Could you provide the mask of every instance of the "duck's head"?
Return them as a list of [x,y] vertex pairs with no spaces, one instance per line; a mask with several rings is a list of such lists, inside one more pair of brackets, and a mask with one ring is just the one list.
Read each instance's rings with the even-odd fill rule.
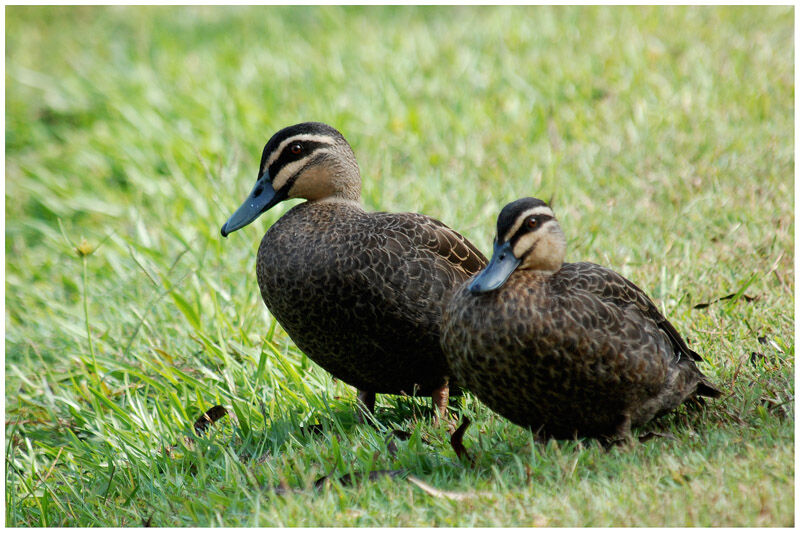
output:
[[355,156],[350,146],[340,132],[328,125],[316,122],[307,122],[285,128],[275,133],[263,149],[257,182],[244,202],[222,227],[221,232],[223,237],[245,226],[279,202],[291,198],[302,198],[311,201],[321,201],[333,199],[358,201],[360,197],[360,175]]
[[506,205],[499,214],[492,258],[486,268],[476,276],[469,286],[469,290],[473,293],[487,292],[496,289],[502,285],[515,270],[533,270],[551,274],[559,270],[564,260],[566,245],[566,239],[550,207],[540,199],[530,197],[517,200]]

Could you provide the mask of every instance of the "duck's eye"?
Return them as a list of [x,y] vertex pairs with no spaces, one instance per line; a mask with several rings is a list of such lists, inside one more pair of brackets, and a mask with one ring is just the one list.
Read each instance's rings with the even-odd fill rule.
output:
[[535,217],[529,217],[526,222],[526,224],[529,229],[533,229],[537,227],[538,225],[538,219]]
[[293,143],[290,147],[290,152],[291,150],[292,154],[297,155],[301,154],[303,150],[303,147],[301,143]]

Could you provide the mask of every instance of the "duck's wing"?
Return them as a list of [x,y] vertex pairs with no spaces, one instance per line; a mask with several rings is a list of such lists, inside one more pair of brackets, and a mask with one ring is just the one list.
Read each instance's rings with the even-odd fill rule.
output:
[[695,361],[702,361],[701,356],[689,348],[684,340],[674,327],[661,313],[653,301],[635,284],[614,271],[596,264],[585,262],[578,263],[565,263],[559,273],[560,283],[564,283],[572,287],[588,291],[602,300],[622,308],[635,308],[645,318],[655,323],[668,337],[678,359],[685,357]]
[[448,268],[452,268],[460,273],[463,281],[484,268],[487,263],[486,257],[468,240],[457,232],[438,220],[428,216],[416,213],[375,213],[382,217],[386,224],[384,230],[388,236],[395,238],[406,244],[418,253],[431,254],[446,261]]

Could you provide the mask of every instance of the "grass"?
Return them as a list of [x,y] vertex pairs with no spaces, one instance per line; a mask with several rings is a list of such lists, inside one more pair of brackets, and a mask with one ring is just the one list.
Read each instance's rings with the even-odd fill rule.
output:
[[[793,8],[566,8],[284,8],[6,7],[6,210],[5,255],[6,525],[15,526],[325,525],[784,526],[794,525],[794,399]],[[362,167],[364,204],[371,210],[420,211],[443,220],[489,252],[496,214],[506,202],[528,194],[551,199],[569,240],[568,260],[590,260],[613,267],[644,288],[707,361],[701,368],[729,394],[699,411],[680,410],[648,428],[674,434],[627,450],[605,450],[593,441],[535,443],[528,432],[499,418],[468,394],[460,407],[474,422],[465,439],[478,464],[473,469],[457,461],[444,430],[433,429],[425,401],[379,396],[379,430],[353,423],[354,390],[326,374],[299,352],[262,305],[254,274],[255,252],[263,231],[289,207],[282,205],[224,241],[218,229],[252,186],[263,143],[279,128],[305,119],[332,123],[350,139]],[[460,499],[428,493],[400,477],[312,488],[316,478],[396,468]],[[191,442],[194,419],[218,403],[232,413]],[[388,429],[409,431],[410,439],[386,444]],[[301,430],[322,423],[322,435]],[[276,485],[301,490],[276,494]],[[730,293],[737,296],[695,309]]]

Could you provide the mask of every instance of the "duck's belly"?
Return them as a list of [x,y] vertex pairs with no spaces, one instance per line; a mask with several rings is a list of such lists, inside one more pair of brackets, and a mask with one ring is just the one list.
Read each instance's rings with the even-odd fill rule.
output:
[[389,266],[366,261],[357,246],[337,250],[335,242],[308,242],[299,247],[295,236],[283,231],[273,231],[274,225],[262,240],[257,267],[258,281],[265,304],[294,342],[306,355],[338,379],[363,390],[384,393],[426,396],[444,384],[449,373],[439,342],[441,314],[441,299],[418,298],[411,304],[398,288],[386,283]]

